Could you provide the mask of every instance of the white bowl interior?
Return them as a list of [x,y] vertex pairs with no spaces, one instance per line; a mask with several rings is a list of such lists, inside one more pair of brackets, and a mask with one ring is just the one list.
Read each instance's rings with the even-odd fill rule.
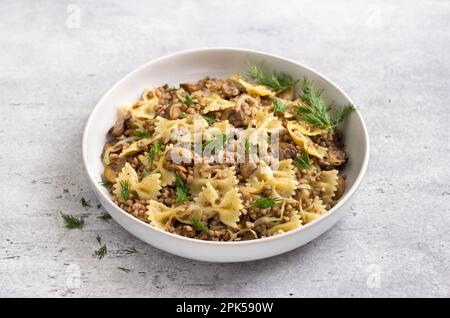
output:
[[[100,157],[108,129],[113,125],[118,110],[125,105],[130,104],[139,99],[144,89],[165,84],[176,85],[185,82],[196,81],[206,76],[222,78],[226,78],[234,73],[245,74],[248,61],[255,64],[263,63],[269,69],[287,73],[296,79],[301,79],[306,76],[313,81],[315,89],[324,89],[323,97],[337,108],[352,102],[345,93],[317,72],[288,60],[258,52],[234,49],[207,49],[185,52],[162,58],[146,64],[128,75],[107,92],[94,109],[86,127],[83,143],[83,154],[87,171],[97,194],[103,197],[102,204],[109,196],[108,191],[99,185],[103,169]],[[363,174],[368,158],[368,147],[367,132],[360,114],[356,112],[348,118],[342,128],[344,139],[349,157],[349,161],[345,168],[346,180],[346,194],[353,191]],[[345,201],[349,197],[345,195],[340,201]],[[248,242],[254,244],[266,239]],[[216,246],[231,243],[215,243]],[[329,212],[329,213],[338,208],[339,204]],[[149,228],[148,231],[157,230]],[[309,224],[314,226],[314,222]]]

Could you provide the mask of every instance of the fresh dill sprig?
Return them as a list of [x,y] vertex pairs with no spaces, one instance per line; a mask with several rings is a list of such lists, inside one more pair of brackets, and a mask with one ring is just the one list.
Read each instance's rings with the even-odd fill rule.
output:
[[273,99],[272,102],[274,106],[274,113],[280,113],[284,112],[288,109],[288,105],[284,103],[279,99]]
[[187,106],[191,107],[194,103],[194,102],[190,94],[186,93],[184,102]]
[[127,201],[129,198],[131,190],[130,187],[128,180],[122,180],[119,182],[120,190],[120,194],[121,198],[123,201]]
[[99,184],[107,188],[111,186],[113,184],[110,182],[105,180],[100,182],[99,183]]
[[247,154],[249,154],[251,149],[251,145],[249,140],[247,137],[244,142],[244,147],[246,155]]
[[135,247],[130,247],[123,250],[123,251],[127,253],[127,254],[131,254],[138,253],[138,252]]
[[214,124],[216,120],[215,121],[215,117],[211,114],[207,114],[203,116],[206,121],[207,121],[208,125],[210,125]]
[[117,267],[118,269],[126,273],[129,273],[131,270],[127,268],[121,267]]
[[109,223],[109,220],[112,219],[111,215],[107,212],[103,212],[98,218],[103,220],[104,221]]
[[152,173],[148,172],[150,171],[144,170],[142,174],[144,178],[150,175]]
[[136,129],[132,132],[134,132],[134,134],[140,138],[150,138],[150,134],[146,131],[143,131]]
[[90,201],[85,199],[84,197],[81,197],[80,201],[83,207],[87,207],[91,208],[92,206],[90,205]]
[[272,89],[276,92],[282,91],[287,88],[291,87],[295,85],[297,81],[294,81],[290,75],[283,73],[278,73],[274,72],[270,73],[264,72],[259,66],[249,64],[247,70],[247,75],[257,83],[265,86]]
[[158,142],[154,144],[153,144],[149,151],[147,155],[147,160],[150,165],[151,166],[156,158],[159,154],[161,150],[160,147],[159,143]]
[[262,209],[276,207],[280,206],[281,200],[282,199],[278,198],[262,197],[253,202],[252,207],[257,208],[264,208]]
[[102,242],[100,235],[97,235],[96,238],[97,241],[101,246]]
[[300,98],[306,103],[304,104],[297,105],[297,119],[305,121],[309,123],[325,129],[332,130],[347,117],[351,113],[356,109],[351,105],[347,105],[336,114],[335,118],[332,118],[330,111],[330,107],[325,103],[321,97],[322,91],[314,91],[312,82],[305,77],[303,81],[303,92]]
[[355,111],[355,107],[353,105],[349,104],[345,106],[337,112],[334,121],[334,126],[336,126],[343,122],[348,115],[354,111]]
[[99,249],[95,251],[95,255],[99,258],[97,259],[102,259],[107,253],[107,248],[105,243],[104,245],[102,245]]
[[204,143],[203,148],[205,152],[212,153],[214,149],[215,152],[223,148],[223,146],[226,142],[228,137],[226,134],[219,134],[212,139]]
[[65,223],[65,227],[69,229],[76,229],[74,228],[82,229],[84,225],[84,219],[82,218],[79,219],[70,214],[65,214],[60,211],[60,213]]
[[175,184],[176,186],[176,202],[179,203],[185,202],[185,201],[189,199],[189,189],[188,185],[184,182],[178,174],[176,174]]
[[207,233],[208,231],[208,227],[206,226],[197,219],[196,218],[192,218],[191,221],[194,228],[202,232]]
[[300,155],[300,156],[295,159],[294,163],[301,169],[309,169],[311,166],[309,155],[306,151],[303,150]]

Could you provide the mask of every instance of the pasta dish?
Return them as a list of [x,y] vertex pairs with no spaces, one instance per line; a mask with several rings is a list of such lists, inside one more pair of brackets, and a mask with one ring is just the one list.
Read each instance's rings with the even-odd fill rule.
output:
[[289,74],[267,71],[261,66],[249,65],[246,75],[233,75],[226,79],[204,78],[196,82],[183,83],[176,87],[167,85],[146,89],[140,99],[120,110],[114,125],[110,130],[101,156],[104,167],[103,184],[108,189],[115,204],[131,215],[160,229],[190,238],[218,241],[238,241],[265,238],[295,229],[318,218],[332,208],[345,191],[345,177],[341,172],[348,158],[344,148],[342,135],[338,127],[354,109],[352,105],[330,108],[312,82],[306,78],[295,80]]

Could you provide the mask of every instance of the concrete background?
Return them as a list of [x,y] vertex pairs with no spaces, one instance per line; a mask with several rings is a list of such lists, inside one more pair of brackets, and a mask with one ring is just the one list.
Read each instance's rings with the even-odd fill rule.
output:
[[[50,296],[54,297],[93,296],[272,296],[291,297],[314,296],[441,296],[450,297],[450,174],[449,163],[450,4],[446,1],[174,1],[0,1],[0,286],[0,296]],[[274,258],[243,264],[213,264],[191,261],[167,254],[139,241],[112,221],[108,224],[97,218],[102,211],[88,186],[80,155],[82,131],[89,114],[103,93],[128,72],[154,58],[176,51],[205,46],[237,46],[267,51],[295,59],[322,72],[348,92],[363,113],[371,136],[371,158],[367,175],[346,217],[326,234],[304,247]],[[86,217],[86,226],[82,231],[65,229],[58,211]],[[98,248],[95,236],[101,234],[110,251],[104,259],[98,261],[92,252]],[[83,209],[79,201],[82,195],[92,201],[93,209]],[[138,254],[126,255],[121,249],[133,246],[138,250]],[[118,270],[118,266],[132,269],[128,274]]]

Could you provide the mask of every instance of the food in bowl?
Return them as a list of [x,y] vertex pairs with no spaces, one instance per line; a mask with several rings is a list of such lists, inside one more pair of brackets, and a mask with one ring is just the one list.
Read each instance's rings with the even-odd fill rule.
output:
[[206,78],[174,87],[168,85],[147,89],[143,93],[141,99],[121,109],[114,125],[108,133],[109,138],[104,146],[102,157],[104,168],[103,180],[117,206],[141,220],[166,231],[187,237],[215,241],[235,241],[259,239],[290,231],[314,220],[332,208],[343,194],[345,187],[345,177],[341,171],[348,159],[338,126],[355,108],[351,105],[342,106],[334,113],[307,78],[299,81],[284,73],[269,72],[250,64],[246,76],[233,75],[225,79]]

